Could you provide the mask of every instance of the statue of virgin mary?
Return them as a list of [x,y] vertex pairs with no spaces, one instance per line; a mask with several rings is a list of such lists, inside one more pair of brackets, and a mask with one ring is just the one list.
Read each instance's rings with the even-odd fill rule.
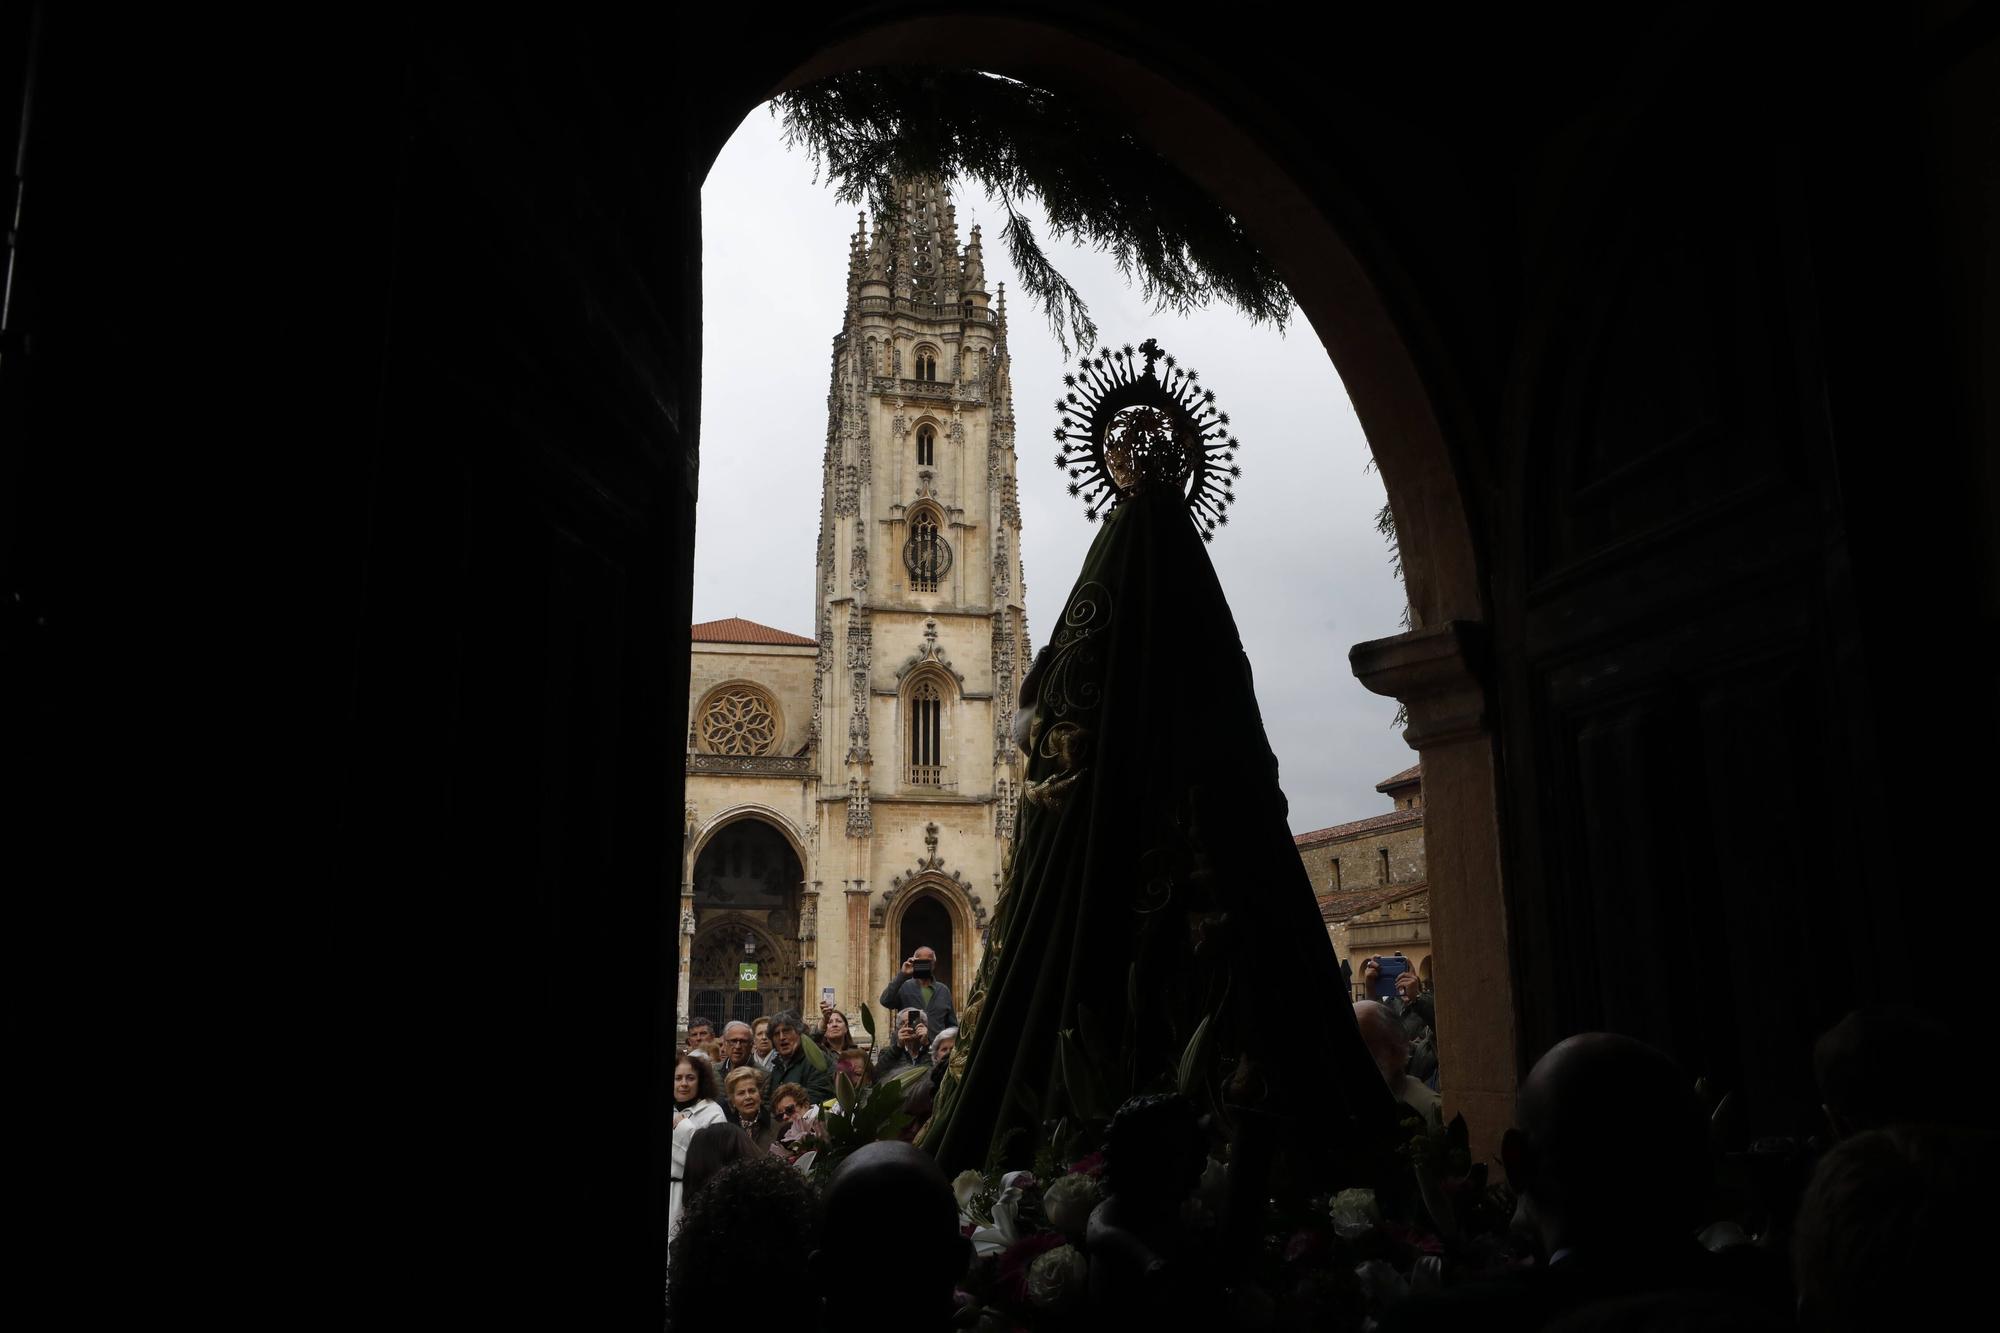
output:
[[1325,925],[1287,823],[1287,805],[1253,692],[1250,668],[1204,542],[1228,517],[1238,444],[1212,397],[1152,344],[1087,360],[1066,409],[1064,462],[1101,526],[1048,644],[1024,681],[1015,736],[1026,757],[1025,799],[987,953],[962,1016],[960,1041],[923,1141],[947,1170],[1025,1164],[1040,1144],[1085,1151],[1124,1098],[1162,1090],[1187,1094],[1232,1141],[1247,1134],[1292,1171],[1352,1179],[1395,1133],[1393,1102],[1357,1031]]

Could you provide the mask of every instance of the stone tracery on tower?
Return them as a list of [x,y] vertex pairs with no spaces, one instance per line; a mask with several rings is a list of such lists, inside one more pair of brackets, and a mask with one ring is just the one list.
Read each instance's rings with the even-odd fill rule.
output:
[[[696,884],[723,883],[706,863],[731,820],[797,829],[799,885],[773,912],[801,934],[781,951],[782,985],[754,992],[805,996],[809,1008],[829,985],[840,1004],[872,1003],[917,942],[937,947],[955,985],[970,981],[997,894],[1022,777],[1009,733],[1028,648],[1004,290],[988,291],[980,231],[975,225],[961,246],[949,187],[921,178],[894,181],[888,209],[859,219],[849,240],[843,320],[832,341],[811,639],[770,630],[753,643],[704,642],[698,626],[691,701],[690,832],[682,889],[684,1002],[713,999],[728,1017],[745,1001],[714,977],[691,977],[695,961],[738,956],[706,938],[713,928],[736,932],[739,953],[771,937],[743,924],[761,909],[734,906],[726,918],[697,901]],[[950,860],[953,874],[898,881],[915,842]],[[948,920],[953,939],[902,940],[904,922]],[[947,911],[911,912],[926,896],[940,899]]]

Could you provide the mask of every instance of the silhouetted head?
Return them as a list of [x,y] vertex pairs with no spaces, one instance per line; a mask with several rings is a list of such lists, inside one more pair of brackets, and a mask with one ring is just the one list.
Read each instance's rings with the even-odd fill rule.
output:
[[1546,1251],[1579,1246],[1618,1248],[1687,1239],[1707,1186],[1708,1168],[1704,1128],[1689,1080],[1666,1053],[1628,1036],[1589,1032],[1561,1041],[1537,1062],[1518,1091],[1516,1126],[1506,1132],[1502,1148],[1508,1176],[1532,1215]]
[[[685,1198],[682,1220],[670,1246],[666,1326],[671,1329],[716,1330],[741,1324],[746,1306],[740,1276],[751,1272],[776,1274],[789,1281],[807,1262],[816,1207],[815,1191],[805,1173],[765,1153],[724,1167],[704,1188]],[[804,1320],[792,1316],[783,1323],[812,1325],[810,1307]]]
[[1978,1263],[1978,1237],[1992,1230],[1988,1213],[1994,1178],[1994,1134],[1967,1129],[1905,1126],[1859,1133],[1838,1144],[1820,1162],[1800,1206],[1792,1242],[1800,1327],[1811,1333],[1830,1333],[1954,1322],[1980,1281],[1973,1272],[1958,1272],[1962,1260]]
[[1104,1149],[1106,1186],[1125,1205],[1175,1207],[1195,1188],[1207,1163],[1207,1141],[1194,1104],[1179,1094],[1150,1094],[1132,1097],[1120,1106],[1107,1127]]
[[[948,1181],[930,1154],[902,1142],[876,1142],[861,1147],[836,1167],[825,1190],[817,1246],[809,1266],[816,1288],[831,1291],[848,1275],[871,1270],[885,1254],[896,1256],[895,1323],[900,1330],[948,1329],[955,1311],[954,1291],[970,1259],[970,1245],[960,1232],[957,1206]],[[880,1326],[885,1313],[873,1300],[845,1299],[828,1302],[828,1327],[838,1329]]]
[[1950,1068],[1955,1058],[1948,1030],[1938,1018],[1908,1005],[1885,1005],[1855,1010],[1821,1036],[1814,1047],[1815,1077],[1832,1134],[1838,1139],[1857,1132],[1900,1124],[1960,1122],[1954,1108],[1940,1100],[1934,1076]]
[[705,1126],[695,1131],[689,1142],[683,1169],[683,1199],[699,1190],[725,1166],[734,1161],[751,1159],[760,1155],[755,1142],[747,1132],[737,1125],[724,1121]]

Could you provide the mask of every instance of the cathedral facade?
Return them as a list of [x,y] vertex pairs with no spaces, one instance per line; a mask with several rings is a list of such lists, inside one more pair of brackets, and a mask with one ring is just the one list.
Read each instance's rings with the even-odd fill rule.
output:
[[1010,738],[1020,675],[1029,661],[1004,295],[990,302],[977,226],[962,249],[947,188],[923,180],[895,182],[892,205],[852,237],[843,324],[834,337],[814,588],[817,621],[812,638],[733,619],[693,627],[686,824],[681,883],[681,1024],[692,1014],[721,1021],[797,1009],[811,1018],[826,990],[844,1011],[875,1000],[916,946],[936,949],[939,975],[962,997],[980,960],[1012,833],[1023,773]]

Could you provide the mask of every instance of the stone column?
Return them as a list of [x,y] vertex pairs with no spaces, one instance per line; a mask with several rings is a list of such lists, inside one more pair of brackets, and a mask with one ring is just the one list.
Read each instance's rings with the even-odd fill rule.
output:
[[1483,625],[1466,620],[1448,623],[1354,646],[1349,655],[1354,674],[1368,690],[1400,700],[1409,712],[1405,739],[1422,757],[1425,841],[1432,934],[1441,1087],[1447,1116],[1463,1111],[1472,1132],[1473,1157],[1497,1162],[1500,1137],[1512,1120],[1520,1057],[1499,844],[1495,756],[1482,673],[1486,638]]
[[820,880],[801,881],[801,908],[798,931],[803,988],[802,1008],[804,1012],[817,1012],[819,982],[817,970],[817,917]]
[[682,883],[679,920],[679,954],[677,1022],[677,1042],[684,1044],[689,1018],[692,945],[697,925],[694,905],[694,892],[691,880]]
[[848,965],[846,983],[852,995],[843,997],[848,1004],[872,1003],[875,997],[869,993],[868,944],[868,923],[869,891],[865,880],[849,880],[845,893],[846,899]]

